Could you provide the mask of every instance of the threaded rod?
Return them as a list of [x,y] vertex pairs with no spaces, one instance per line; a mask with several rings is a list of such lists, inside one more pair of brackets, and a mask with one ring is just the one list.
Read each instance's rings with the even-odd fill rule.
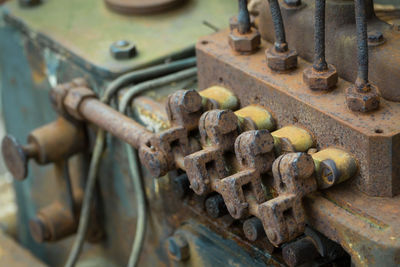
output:
[[325,56],[325,12],[326,0],[315,0],[315,29],[314,33],[315,49],[315,57],[313,66],[315,70],[322,71],[327,70],[327,64]]

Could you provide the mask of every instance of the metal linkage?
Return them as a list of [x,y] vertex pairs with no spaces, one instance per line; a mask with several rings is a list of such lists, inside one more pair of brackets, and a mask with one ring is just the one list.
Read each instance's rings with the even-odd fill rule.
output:
[[252,26],[251,20],[247,5],[249,1],[245,0],[238,0],[239,4],[239,12],[237,18],[237,23],[234,18],[230,20],[230,24],[231,32],[228,39],[230,45],[233,50],[240,53],[245,54],[249,54],[255,52],[259,47],[261,43],[261,37],[257,29]]
[[289,50],[286,40],[284,24],[279,4],[277,0],[268,0],[273,23],[274,26],[275,38],[274,48],[266,50],[267,61],[269,68],[275,71],[284,71],[296,68],[297,66],[297,52]]
[[336,86],[338,79],[338,74],[335,67],[332,65],[328,65],[325,58],[325,10],[326,0],[315,0],[315,29],[314,34],[315,46],[315,50],[314,61],[313,66],[304,70],[303,77],[304,82],[313,90],[317,90],[326,91],[331,89]]
[[378,88],[370,83],[368,77],[368,66],[369,62],[368,49],[368,34],[367,29],[366,6],[365,0],[355,0],[356,27],[357,29],[357,48],[358,67],[357,78],[354,85],[348,88],[346,92],[346,99],[348,107],[353,111],[366,112],[375,110],[379,108],[380,100],[379,92]]

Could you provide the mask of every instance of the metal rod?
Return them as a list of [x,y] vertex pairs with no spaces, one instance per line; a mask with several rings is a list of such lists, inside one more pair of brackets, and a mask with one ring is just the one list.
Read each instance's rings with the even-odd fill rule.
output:
[[314,33],[315,47],[315,57],[313,66],[315,70],[322,71],[327,70],[327,64],[325,56],[325,12],[326,0],[315,0],[315,29]]
[[251,28],[250,17],[249,11],[247,6],[248,2],[247,0],[239,0],[239,4],[238,23],[238,30],[240,34],[245,34],[249,32]]
[[368,79],[368,41],[367,26],[366,11],[366,7],[365,0],[355,0],[356,27],[357,29],[357,40],[358,66],[358,70],[356,84],[357,88],[361,90],[366,89],[369,82]]
[[278,52],[286,52],[288,49],[287,45],[283,20],[279,4],[277,0],[268,0],[269,2],[270,10],[274,26],[275,38],[275,50]]

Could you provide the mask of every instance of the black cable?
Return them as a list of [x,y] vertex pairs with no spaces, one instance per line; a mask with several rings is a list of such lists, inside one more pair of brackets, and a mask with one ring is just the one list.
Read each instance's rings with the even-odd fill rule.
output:
[[275,39],[275,50],[278,52],[285,52],[289,49],[288,48],[286,41],[285,30],[282,15],[281,13],[279,4],[277,0],[268,0],[273,24],[274,25]]
[[237,20],[238,18],[238,32],[241,34],[245,34],[249,32],[251,28],[250,16],[247,5],[249,1],[245,0],[239,0],[239,10]]
[[368,39],[367,26],[366,9],[366,5],[365,0],[355,0],[355,13],[356,17],[357,39],[357,46],[358,66],[358,70],[356,84],[357,89],[362,91],[368,89],[368,65],[369,61],[368,56]]
[[328,67],[325,56],[325,12],[326,0],[315,0],[315,30],[314,34],[315,46],[315,57],[313,66],[315,70],[322,71],[327,70]]

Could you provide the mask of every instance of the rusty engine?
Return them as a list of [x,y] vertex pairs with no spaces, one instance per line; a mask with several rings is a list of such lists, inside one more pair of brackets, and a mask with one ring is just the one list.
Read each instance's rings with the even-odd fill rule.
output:
[[400,5],[395,1],[351,0],[109,0],[102,1],[39,0],[6,1],[1,7],[0,36],[0,83],[3,113],[7,134],[1,143],[5,165],[12,176],[18,208],[16,240],[37,258],[19,255],[7,260],[0,251],[1,266],[377,266],[400,266]]

